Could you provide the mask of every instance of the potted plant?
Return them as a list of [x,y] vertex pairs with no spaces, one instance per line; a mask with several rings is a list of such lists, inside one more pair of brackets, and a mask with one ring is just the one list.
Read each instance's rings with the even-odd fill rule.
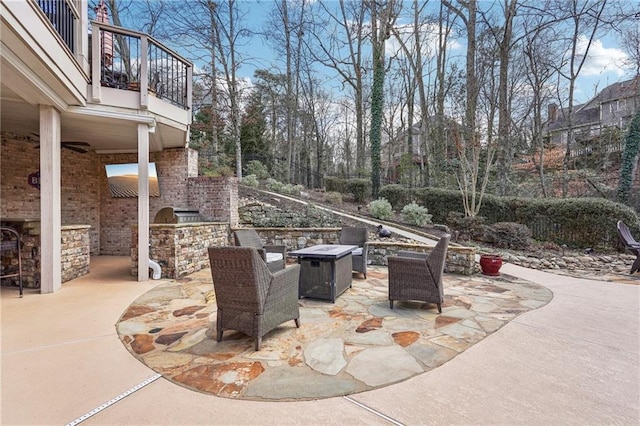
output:
[[500,275],[499,271],[503,263],[502,257],[498,254],[481,254],[480,259],[480,265],[482,270],[482,274],[490,276],[498,276]]

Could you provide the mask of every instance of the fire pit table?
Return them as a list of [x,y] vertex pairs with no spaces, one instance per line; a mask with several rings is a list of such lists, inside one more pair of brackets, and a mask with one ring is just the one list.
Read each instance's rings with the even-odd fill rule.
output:
[[299,283],[299,298],[305,297],[318,299],[329,300],[333,303],[338,296],[351,286],[352,276],[352,265],[351,252],[359,247],[352,245],[337,245],[317,245],[289,252],[288,255],[297,257],[301,267]]

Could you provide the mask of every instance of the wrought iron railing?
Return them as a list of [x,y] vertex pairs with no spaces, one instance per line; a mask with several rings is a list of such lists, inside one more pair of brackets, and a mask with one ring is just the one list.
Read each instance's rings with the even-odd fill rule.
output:
[[[141,92],[142,95],[151,94],[182,108],[191,109],[191,90],[192,64],[153,39],[148,35],[94,21],[92,25],[92,63],[93,75],[100,75],[100,86]],[[100,59],[96,74],[94,61]]]
[[38,0],[38,5],[72,53],[75,53],[76,22],[79,18],[77,11],[73,5],[66,0]]

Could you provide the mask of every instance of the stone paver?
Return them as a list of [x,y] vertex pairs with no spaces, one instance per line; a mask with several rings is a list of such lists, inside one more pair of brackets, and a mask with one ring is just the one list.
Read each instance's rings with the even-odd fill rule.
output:
[[387,271],[386,267],[370,266],[367,281],[354,275],[353,286],[333,303],[309,299],[300,299],[301,327],[297,329],[291,320],[264,336],[261,351],[253,351],[253,339],[238,332],[226,331],[221,342],[215,342],[216,303],[209,270],[203,270],[183,279],[163,283],[136,299],[125,312],[117,325],[120,340],[134,356],[170,381],[193,390],[229,398],[264,400],[300,400],[325,398],[361,392],[397,383],[443,364],[523,313],[547,304],[552,298],[551,292],[541,286],[506,275],[498,277],[446,275],[443,313],[439,315],[434,304],[419,302],[398,302],[391,311],[387,297]]

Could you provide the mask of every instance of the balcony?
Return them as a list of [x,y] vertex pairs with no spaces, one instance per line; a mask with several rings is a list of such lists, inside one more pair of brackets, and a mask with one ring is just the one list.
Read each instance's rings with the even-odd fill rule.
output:
[[24,140],[35,134],[41,134],[40,106],[52,106],[60,112],[60,139],[64,141],[85,141],[95,153],[134,152],[138,149],[138,124],[149,124],[149,148],[151,152],[183,147],[188,143],[192,112],[192,63],[146,34],[89,20],[86,2],[73,0],[0,1],[0,20],[3,47],[0,51],[0,64],[2,75],[0,82],[0,128],[5,132],[18,135]]
[[[43,13],[47,25],[58,40],[58,44],[70,57],[75,57],[78,65],[83,68],[88,75],[89,88],[86,93],[88,102],[106,106],[144,110],[165,116],[170,120],[185,124],[190,123],[192,79],[192,64],[146,34],[124,28],[113,26],[101,21],[91,21],[91,33],[87,36],[82,29],[86,18],[81,17],[75,3],[69,0],[38,0],[32,5]],[[122,93],[123,90],[135,92],[135,96]],[[172,105],[176,110],[169,109],[166,104]]]
[[76,25],[79,21],[79,14],[73,3],[65,1],[55,0],[38,0],[38,5],[45,14],[57,33],[62,39],[71,52],[75,52],[76,40]]
[[92,36],[90,48],[91,77],[91,89],[93,102],[103,103],[102,88],[107,88],[132,91],[139,94],[139,105],[142,110],[150,107],[150,97],[162,100],[184,110],[190,111],[192,103],[191,93],[192,83],[192,64],[149,36],[145,34],[95,21],[92,21]]

